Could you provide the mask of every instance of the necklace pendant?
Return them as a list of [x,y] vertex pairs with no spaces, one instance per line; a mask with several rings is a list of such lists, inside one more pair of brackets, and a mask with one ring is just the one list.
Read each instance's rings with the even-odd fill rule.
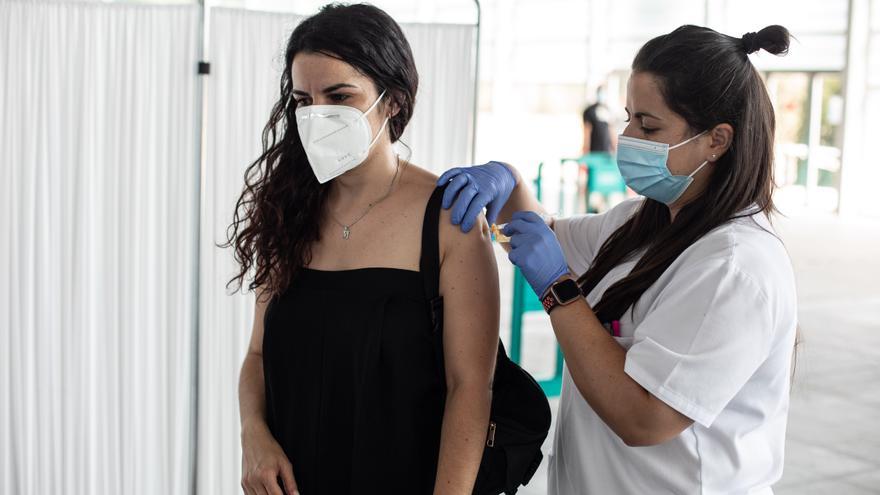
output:
[[348,240],[350,237],[351,231],[349,226],[343,226],[343,239]]

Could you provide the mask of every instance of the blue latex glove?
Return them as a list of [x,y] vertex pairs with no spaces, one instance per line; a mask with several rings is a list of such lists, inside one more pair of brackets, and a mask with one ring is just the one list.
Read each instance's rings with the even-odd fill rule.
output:
[[508,255],[509,260],[521,270],[524,276],[538,297],[542,297],[547,290],[557,279],[570,272],[561,247],[554,233],[541,217],[537,213],[529,211],[521,211],[513,214],[512,219],[502,230],[503,234],[510,237],[509,245],[512,248]]
[[495,161],[491,161],[485,164],[468,167],[453,168],[444,173],[437,181],[437,186],[449,183],[443,195],[442,206],[446,210],[454,204],[451,214],[451,220],[454,225],[461,225],[463,232],[469,232],[473,227],[479,214],[486,208],[486,218],[490,224],[495,223],[498,215],[516,185],[516,180],[514,174],[507,166]]

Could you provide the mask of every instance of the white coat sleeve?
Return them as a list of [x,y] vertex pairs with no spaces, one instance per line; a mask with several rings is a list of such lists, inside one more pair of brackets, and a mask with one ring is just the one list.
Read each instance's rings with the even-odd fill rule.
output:
[[587,214],[557,219],[554,223],[554,230],[561,247],[570,271],[578,276],[584,273],[589,267],[599,248],[598,242],[602,230],[604,215]]

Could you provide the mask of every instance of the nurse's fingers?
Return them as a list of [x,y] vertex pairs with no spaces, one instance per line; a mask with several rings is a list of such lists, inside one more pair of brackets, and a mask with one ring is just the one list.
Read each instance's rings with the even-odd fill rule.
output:
[[532,233],[518,233],[511,236],[509,243],[511,249],[521,251],[527,251],[526,246],[538,246],[540,243],[540,236]]
[[478,190],[475,184],[469,183],[460,191],[451,212],[451,220],[454,225],[458,225],[466,220],[465,215],[471,203],[478,194]]
[[491,196],[484,193],[479,193],[471,202],[464,216],[462,224],[462,229],[465,233],[469,232],[474,226],[478,216],[489,202],[491,201]]
[[464,167],[457,167],[450,169],[443,173],[438,179],[436,185],[439,186],[445,185],[447,183],[456,176],[460,174],[464,171]]
[[498,216],[500,212],[504,205],[501,201],[493,201],[489,200],[491,201],[487,205],[487,210],[486,217],[489,224],[495,224]]
[[512,236],[511,235],[508,242],[510,247],[514,250],[521,246],[524,242],[525,234],[516,234]]
[[501,231],[505,236],[512,237],[512,236],[529,230],[529,223],[522,219],[514,219],[507,223]]
[[536,212],[532,211],[519,211],[514,213],[511,217],[514,220],[521,220],[525,221],[529,223],[545,223],[543,217]]
[[451,207],[459,191],[468,184],[469,180],[468,174],[461,173],[455,176],[448,184],[444,192],[442,203],[442,208],[447,209]]
[[520,266],[522,256],[523,256],[521,252],[519,250],[513,249],[508,253],[508,258],[511,263],[517,266]]

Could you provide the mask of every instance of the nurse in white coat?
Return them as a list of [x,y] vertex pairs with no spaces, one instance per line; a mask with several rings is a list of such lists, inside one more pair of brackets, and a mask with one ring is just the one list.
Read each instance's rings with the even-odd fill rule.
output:
[[566,362],[557,426],[548,464],[550,494],[769,494],[782,473],[792,357],[796,332],[795,282],[786,250],[768,220],[772,213],[774,113],[767,92],[748,55],[762,49],[774,54],[785,53],[790,38],[786,29],[775,25],[737,39],[697,26],[685,26],[644,44],[634,60],[627,90],[628,125],[619,141],[617,160],[628,186],[643,197],[625,202],[603,214],[562,218],[545,224],[539,215],[544,212],[513,167],[498,162],[448,171],[439,181],[448,185],[443,207],[452,208],[452,221],[469,231],[485,206],[489,222],[508,222],[503,232],[511,236],[509,259],[518,266],[547,309]]

